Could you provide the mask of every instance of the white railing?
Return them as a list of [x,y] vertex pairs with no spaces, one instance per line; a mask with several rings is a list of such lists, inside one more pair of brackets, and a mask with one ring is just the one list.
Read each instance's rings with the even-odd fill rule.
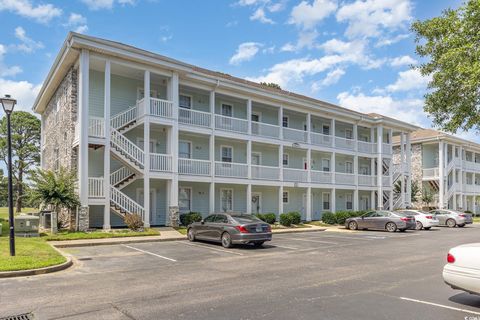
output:
[[129,214],[134,214],[132,213],[139,214],[144,220],[144,213],[145,213],[144,209],[141,205],[134,201],[125,194],[116,188],[111,185],[110,192],[110,200],[114,205],[119,207],[123,211]]
[[368,175],[358,175],[358,184],[361,186],[376,186],[376,176]]
[[439,168],[437,167],[435,168],[429,168],[423,169],[423,178],[438,179],[439,177]]
[[105,178],[101,177],[96,178],[90,177],[88,179],[88,196],[91,198],[103,198],[104,196],[104,179]]
[[150,115],[155,116],[166,118],[172,118],[173,116],[173,102],[171,101],[160,99],[150,97]]
[[390,180],[390,176],[382,176],[382,186],[385,187],[391,187]]
[[480,186],[473,184],[464,184],[464,190],[467,192],[478,192],[480,190]]
[[244,119],[223,116],[221,115],[215,115],[215,128],[218,129],[242,133],[247,133],[248,131],[248,121]]
[[315,183],[319,183],[330,184],[332,181],[332,172],[322,171],[311,170],[311,182]]
[[307,182],[308,173],[307,170],[302,169],[284,168],[283,171],[283,181],[300,182]]
[[265,123],[257,122],[252,121],[251,126],[252,124],[252,135],[267,137],[272,138],[279,138],[280,132],[280,128],[279,126]]
[[339,148],[350,150],[354,150],[355,148],[355,140],[351,139],[348,139],[340,137],[335,137],[335,145],[338,149]]
[[98,117],[90,117],[89,120],[89,136],[94,137],[104,138],[105,136],[105,131],[104,118]]
[[445,197],[444,200],[445,203],[448,203],[449,200],[454,193],[456,189],[455,185],[457,184],[453,183],[448,189]]
[[142,166],[144,165],[144,154],[143,150],[136,145],[123,135],[117,130],[111,127],[111,142],[112,146],[120,151],[130,160]]
[[342,173],[336,172],[335,175],[335,182],[336,184],[353,185],[355,182],[355,175],[351,173]]
[[283,139],[286,140],[296,142],[306,142],[308,133],[307,131],[296,129],[283,127]]
[[247,178],[248,174],[248,165],[246,164],[238,163],[220,162],[216,162],[215,165],[215,176],[228,177],[243,178]]
[[370,154],[375,153],[375,144],[370,142],[359,141],[357,142],[358,146],[358,151],[364,153],[368,153]]
[[383,143],[382,146],[382,153],[385,154],[391,154],[392,152],[392,145],[387,143]]
[[172,156],[167,154],[163,154],[151,153],[150,156],[150,170],[155,171],[167,172],[171,172],[172,170]]
[[275,180],[279,180],[279,176],[280,170],[278,167],[268,166],[257,165],[253,165],[252,164],[251,169],[252,178],[255,179]]
[[179,174],[200,175],[204,175],[209,176],[211,173],[211,163],[209,160],[187,159],[183,158],[179,158],[178,161],[178,170]]
[[179,123],[198,126],[203,127],[210,127],[211,125],[211,113],[200,111],[182,108],[179,108],[178,112],[178,119]]
[[124,111],[119,113],[112,117],[111,118],[110,123],[111,127],[112,127],[118,130],[119,129],[124,127],[128,125],[137,119],[138,110],[138,106],[136,105],[132,107],[131,107]]
[[317,145],[330,147],[332,146],[333,138],[331,135],[326,135],[318,133],[312,132],[310,134],[311,142],[312,144]]
[[134,174],[134,171],[125,166],[122,167],[110,174],[110,184],[115,186],[120,183]]
[[480,163],[478,163],[470,161],[463,160],[463,165],[464,169],[471,171],[480,171]]

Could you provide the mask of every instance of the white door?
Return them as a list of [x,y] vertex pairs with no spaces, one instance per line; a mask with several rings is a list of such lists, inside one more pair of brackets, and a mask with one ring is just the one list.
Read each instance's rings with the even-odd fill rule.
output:
[[260,157],[261,157],[259,153],[252,153],[252,165],[260,165]]
[[369,205],[369,197],[364,195],[360,197],[360,210],[365,211],[369,210],[370,206]]
[[252,193],[252,213],[255,214],[260,213],[262,212],[261,203],[261,194],[259,193]]
[[[150,194],[150,210],[149,219],[151,224],[157,224],[156,209],[156,194],[154,189],[151,189]],[[142,189],[137,189],[137,203],[138,203],[142,206],[144,206],[144,190]]]
[[[150,153],[156,153],[156,144],[155,140],[150,140],[150,143],[149,147]],[[138,138],[137,140],[137,144],[142,147],[144,147],[144,139],[142,138]]]

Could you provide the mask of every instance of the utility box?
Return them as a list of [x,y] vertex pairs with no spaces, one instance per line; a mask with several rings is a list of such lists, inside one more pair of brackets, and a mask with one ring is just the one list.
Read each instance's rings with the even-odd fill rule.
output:
[[39,236],[39,217],[31,215],[19,215],[14,218],[15,226],[15,236],[34,237]]

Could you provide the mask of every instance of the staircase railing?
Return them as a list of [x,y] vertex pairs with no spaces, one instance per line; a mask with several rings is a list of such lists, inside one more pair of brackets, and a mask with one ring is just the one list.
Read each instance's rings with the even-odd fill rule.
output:
[[110,190],[110,200],[112,204],[120,208],[121,210],[127,214],[139,214],[144,221],[145,212],[144,207],[134,201],[122,192],[111,185]]
[[119,184],[134,174],[134,171],[125,166],[124,166],[110,174],[110,184],[114,186],[115,186]]
[[111,143],[113,147],[122,152],[123,155],[138,165],[142,167],[144,166],[144,151],[119,132],[119,131],[111,127]]
[[138,113],[138,106],[136,105],[132,107],[131,107],[124,111],[117,114],[111,118],[111,127],[118,130],[119,129],[124,127],[128,125],[137,119]]
[[452,183],[448,189],[446,195],[444,199],[444,203],[447,204],[448,204],[448,202],[450,198],[453,194],[455,191],[455,183]]

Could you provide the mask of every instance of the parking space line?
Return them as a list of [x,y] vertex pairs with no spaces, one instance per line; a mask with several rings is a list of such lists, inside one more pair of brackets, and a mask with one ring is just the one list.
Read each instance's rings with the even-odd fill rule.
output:
[[180,243],[185,245],[207,249],[214,251],[222,252],[231,254],[243,256],[243,254],[241,253],[232,251],[208,246],[186,242],[182,241],[183,242],[177,241],[176,242],[176,243]]
[[409,298],[405,297],[398,297],[402,300],[419,303],[429,305],[443,308],[458,311],[468,313],[476,315],[480,315],[480,312],[478,312],[471,310],[458,308],[445,305],[443,305],[431,302],[414,299]]
[[163,256],[157,254],[144,250],[134,247],[128,245],[122,244],[122,246],[147,254],[160,258],[174,262],[177,262],[177,260]]
[[287,246],[278,245],[274,244],[272,244],[272,246],[280,248],[288,249],[293,250],[298,250],[299,248]]
[[[302,241],[309,242],[314,242],[318,243],[331,244],[335,245],[339,243],[337,242],[325,241],[312,239],[302,238],[295,238],[290,237],[286,238],[281,238],[279,239],[288,240]],[[280,237],[275,237],[278,238]]]

